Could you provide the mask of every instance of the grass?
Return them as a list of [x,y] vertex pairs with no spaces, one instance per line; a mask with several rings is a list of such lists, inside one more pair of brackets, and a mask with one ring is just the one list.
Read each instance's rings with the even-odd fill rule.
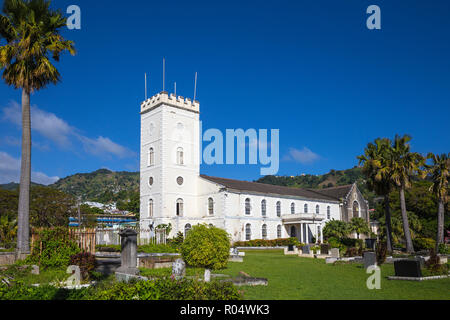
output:
[[233,276],[237,276],[240,270],[254,277],[263,277],[268,279],[268,286],[243,287],[245,299],[276,300],[286,300],[313,299],[328,300],[343,299],[347,300],[356,299],[366,300],[383,299],[395,299],[408,300],[413,299],[422,300],[429,299],[450,300],[450,278],[424,281],[402,281],[388,280],[387,276],[394,275],[394,264],[382,264],[381,269],[381,289],[369,290],[366,286],[366,281],[369,276],[360,264],[345,264],[337,265],[325,264],[325,260],[321,259],[303,258],[296,256],[285,256],[282,251],[275,251],[247,251],[243,263],[229,262],[227,268],[216,272]]

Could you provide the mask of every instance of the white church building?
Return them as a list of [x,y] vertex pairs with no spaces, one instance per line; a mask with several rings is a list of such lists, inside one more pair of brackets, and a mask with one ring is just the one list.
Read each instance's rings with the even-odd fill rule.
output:
[[[194,224],[206,223],[224,229],[230,234],[232,241],[242,241],[254,239],[270,239],[296,237],[303,243],[311,243],[314,238],[323,241],[322,230],[326,222],[333,219],[348,221],[356,215],[369,221],[368,205],[355,184],[341,187],[316,190],[295,188],[200,175],[200,137],[199,102],[162,92],[141,103],[140,196],[140,230],[148,230],[160,224],[171,224],[172,229],[168,237],[173,237],[180,231],[185,234]],[[141,237],[151,234],[143,231]]]

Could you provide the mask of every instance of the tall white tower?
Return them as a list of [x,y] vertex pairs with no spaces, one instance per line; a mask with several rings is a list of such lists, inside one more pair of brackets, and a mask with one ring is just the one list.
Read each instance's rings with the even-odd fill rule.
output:
[[[140,193],[140,222],[141,230],[148,230],[150,225],[156,226],[160,224],[172,224],[171,236],[182,230],[185,223],[193,218],[198,211],[198,203],[197,199],[200,164],[199,136],[200,132],[199,121],[199,102],[162,92],[144,101],[141,105]],[[141,231],[141,237],[147,237],[149,233]]]

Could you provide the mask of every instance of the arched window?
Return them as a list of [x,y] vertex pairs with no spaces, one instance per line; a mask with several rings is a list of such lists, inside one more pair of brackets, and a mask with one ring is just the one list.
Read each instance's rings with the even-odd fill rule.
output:
[[208,198],[208,214],[210,215],[214,215],[214,203],[213,198]]
[[304,206],[304,213],[308,213],[308,204],[305,203]]
[[154,164],[154,150],[152,147],[149,149],[148,156],[148,166],[153,166]]
[[262,216],[266,216],[266,200],[262,200],[261,203],[261,212]]
[[316,214],[319,214],[320,212],[320,206],[318,205],[316,205]]
[[291,214],[295,214],[295,203],[291,203]]
[[148,204],[148,215],[149,217],[153,217],[153,210],[154,212],[153,203],[153,199],[149,199]]
[[268,225],[264,224],[262,226],[262,239],[267,239],[267,226]]
[[278,217],[282,216],[281,215],[281,203],[279,200],[276,204],[276,212]]
[[246,198],[245,201],[245,213],[246,215],[250,215],[251,211],[251,205],[250,198]]
[[291,228],[290,232],[291,230],[290,235],[292,237],[296,237],[296,228],[295,226],[291,226]]
[[183,199],[179,198],[178,200],[177,198],[176,205],[176,215],[179,216],[183,216]]
[[281,238],[282,236],[281,231],[282,231],[281,227],[282,229],[281,225],[278,225],[277,228],[277,238]]
[[185,225],[184,230],[184,237],[186,237],[187,233],[191,230],[191,226],[189,223]]
[[177,147],[177,164],[179,165],[183,165],[184,163],[184,153],[183,148],[179,147],[178,149]]
[[353,203],[353,217],[359,217],[359,203],[355,200]]
[[245,239],[248,240],[246,241],[251,240],[251,224],[246,224],[245,229]]
[[330,206],[327,206],[327,219],[331,219],[331,211]]

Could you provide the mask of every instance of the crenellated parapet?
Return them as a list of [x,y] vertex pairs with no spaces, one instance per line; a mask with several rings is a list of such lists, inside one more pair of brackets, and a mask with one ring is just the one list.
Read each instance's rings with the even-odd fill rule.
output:
[[199,103],[197,100],[192,102],[190,98],[185,98],[181,96],[176,96],[173,94],[169,94],[163,91],[142,102],[141,105],[141,113],[147,112],[163,104],[168,105],[190,111],[194,112],[199,113]]

